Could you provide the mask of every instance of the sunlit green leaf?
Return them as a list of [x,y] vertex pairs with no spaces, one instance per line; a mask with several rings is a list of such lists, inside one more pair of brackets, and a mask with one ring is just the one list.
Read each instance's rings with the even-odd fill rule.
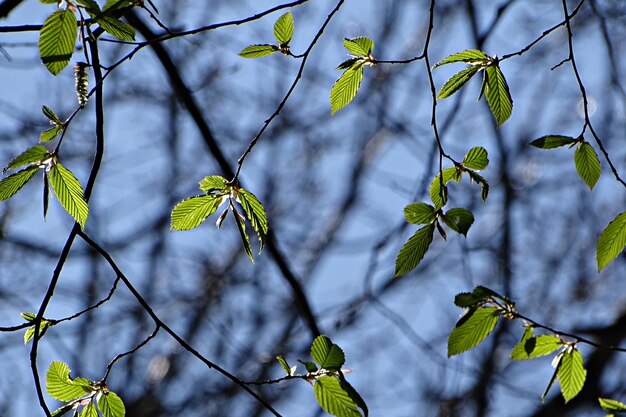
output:
[[[35,326],[32,326],[26,330],[23,340],[24,340],[24,344],[28,344],[29,341],[33,339],[35,332]],[[47,329],[49,326],[49,321],[44,319],[42,319],[42,320],[39,327],[39,337],[42,337],[45,333]]]
[[332,342],[328,337],[321,335],[315,339],[311,347],[311,355],[316,362],[320,365],[320,368],[331,370],[339,370],[345,362],[345,357],[341,348],[337,345],[332,343]]
[[128,41],[135,41],[135,28],[128,24],[106,14],[102,14],[96,21],[107,33],[121,40]]
[[363,411],[364,417],[368,417],[369,413],[368,407],[365,402],[361,396],[348,382],[345,378],[341,372],[336,376],[338,376],[340,383],[341,388],[349,395],[359,408]]
[[435,218],[435,212],[434,207],[428,204],[420,202],[416,202],[406,206],[404,209],[404,214],[407,222],[414,224],[426,224],[432,222]]
[[339,417],[362,417],[362,414],[358,411],[358,407],[356,403],[344,389],[342,388],[338,379],[330,376],[321,376],[315,380],[314,390],[317,401],[323,410],[332,415]]
[[60,126],[54,126],[42,132],[39,139],[40,142],[48,142],[54,139],[58,136],[58,134],[62,132],[63,128]]
[[626,404],[616,400],[604,398],[598,398],[600,405],[604,410],[612,412],[626,412]]
[[73,403],[69,403],[62,406],[55,410],[51,413],[51,417],[59,417],[64,415],[73,409],[74,405]]
[[82,410],[79,415],[79,417],[99,417],[98,412],[96,405],[92,402],[91,402],[85,406]]
[[291,375],[292,374],[291,369],[284,356],[280,355],[278,355],[277,357],[276,355],[277,362],[278,361],[283,369],[287,374],[287,375]]
[[568,145],[571,145],[577,142],[577,140],[571,137],[558,135],[547,135],[534,140],[529,144],[535,147],[543,149],[552,149]]
[[588,142],[582,142],[575,151],[574,159],[576,168],[579,175],[591,190],[593,189],[599,178],[601,173],[601,166],[597,155],[593,147]]
[[459,354],[474,348],[485,339],[494,329],[501,314],[496,308],[490,307],[471,310],[463,317],[458,322],[448,338],[448,357]]
[[[452,180],[458,183],[460,181],[462,173],[454,167],[450,167],[443,170],[443,182],[441,179],[441,173],[437,174],[431,183],[430,188],[430,193],[431,201],[433,202],[435,209],[439,209],[445,205],[447,201],[447,189],[446,184],[451,180]],[[441,187],[442,183],[444,187]]]
[[103,8],[103,11],[105,11],[109,13],[109,14],[116,10],[127,7],[130,7],[134,5],[134,2],[131,0],[107,0]]
[[423,258],[429,247],[433,239],[433,235],[435,228],[435,224],[429,224],[420,229],[405,243],[396,257],[394,277],[399,277],[405,275],[416,267]]
[[274,35],[279,45],[287,45],[290,43],[294,33],[294,22],[292,14],[288,12],[284,14],[276,21],[273,29]]
[[259,44],[253,45],[248,46],[242,50],[238,55],[245,58],[258,58],[266,56],[278,51],[280,51],[278,47],[274,45],[264,44]]
[[347,69],[335,83],[332,88],[330,94],[331,114],[334,114],[349,104],[355,97],[360,87],[361,82],[363,78],[363,66],[359,65],[359,66]]
[[260,250],[262,250],[265,244],[266,238],[268,231],[268,224],[266,212],[263,206],[253,193],[242,188],[238,193],[239,201],[246,214],[247,217],[256,233],[257,233],[260,245]]
[[47,149],[43,146],[37,145],[28,149],[24,152],[13,159],[6,167],[4,171],[15,169],[20,167],[38,162],[45,158],[48,154]]
[[462,70],[451,77],[443,86],[440,90],[436,97],[438,100],[446,98],[450,96],[460,89],[463,85],[473,77],[482,67],[475,65],[474,66],[470,66]]
[[298,362],[302,363],[307,371],[307,372],[312,373],[318,371],[317,365],[313,362],[308,361],[298,360]]
[[483,52],[479,50],[474,49],[470,49],[449,56],[444,59],[438,63],[432,68],[435,68],[450,63],[463,62],[471,64],[484,64],[489,60],[489,56]]
[[89,212],[89,208],[87,202],[85,201],[83,189],[80,183],[73,173],[66,168],[61,163],[57,163],[50,168],[49,177],[53,190],[57,198],[66,211],[73,217],[75,221],[79,223],[82,228],[84,228]]
[[49,395],[58,400],[66,402],[74,400],[82,397],[93,391],[93,389],[85,378],[77,378],[73,380],[69,377],[70,369],[68,365],[62,362],[55,362],[57,361],[51,363],[46,375],[46,388]]
[[464,158],[462,163],[466,168],[475,170],[479,171],[484,169],[488,166],[489,162],[487,150],[482,147],[472,147],[466,154]]
[[344,61],[335,68],[338,70],[345,70],[351,68],[357,64],[362,65],[362,59],[360,58],[350,58]]
[[42,111],[45,116],[55,125],[62,125],[63,123],[60,119],[52,109],[44,105],[43,107],[42,105]]
[[73,54],[77,36],[77,21],[73,12],[68,9],[56,11],[49,16],[44,23],[40,33],[39,44],[39,50],[42,62],[53,75],[56,75],[67,66]]
[[344,38],[343,42],[346,49],[352,54],[356,56],[368,57],[374,49],[374,42],[370,38],[366,37],[358,37],[352,39]]
[[557,374],[562,394],[566,403],[575,397],[580,392],[584,385],[587,372],[584,367],[583,358],[579,351],[575,349],[572,349],[565,352],[562,358]]
[[197,196],[186,199],[178,203],[173,209],[171,215],[171,230],[190,230],[198,226],[205,221],[207,217],[214,213],[222,202],[222,198],[207,195]]
[[498,125],[500,125],[506,121],[510,116],[512,112],[513,102],[510,94],[508,85],[499,67],[495,65],[488,65],[485,74],[486,79],[485,90],[485,95],[492,113]]
[[467,233],[474,221],[474,217],[471,211],[463,208],[453,208],[446,211],[442,219],[446,225],[456,232],[467,236]]
[[100,12],[101,11],[99,6],[95,0],[77,0],[78,3],[84,6],[88,13],[93,17],[97,16]]
[[600,236],[597,242],[596,249],[596,256],[598,268],[599,271],[603,269],[617,257],[623,251],[626,244],[626,212],[624,212],[619,214],[616,218],[609,223]]
[[230,189],[228,182],[224,177],[220,176],[208,176],[201,180],[199,184],[200,189],[208,194],[214,194],[212,193],[222,194],[227,193]]
[[103,394],[98,402],[98,407],[102,413],[103,417],[124,417],[126,412],[124,404],[120,397],[116,394],[110,391]]
[[525,360],[539,357],[551,354],[558,349],[563,346],[563,341],[554,335],[542,335],[535,337],[530,337],[521,341],[514,348],[511,353],[510,358],[513,360]]
[[35,167],[30,167],[23,170],[17,172],[3,179],[0,183],[0,201],[5,200],[11,197],[21,189],[35,174],[39,170]]

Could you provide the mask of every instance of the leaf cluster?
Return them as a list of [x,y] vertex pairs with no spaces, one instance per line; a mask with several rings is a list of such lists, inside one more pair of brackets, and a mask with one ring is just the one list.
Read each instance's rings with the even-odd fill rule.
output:
[[363,76],[363,72],[364,66],[372,66],[376,63],[372,54],[375,44],[369,37],[358,37],[351,39],[345,38],[343,42],[344,46],[350,54],[350,58],[338,65],[337,69],[345,71],[334,84],[330,92],[330,102],[332,115],[346,106],[354,99],[360,87]]
[[293,16],[291,12],[287,12],[278,18],[274,25],[273,32],[278,45],[270,44],[255,44],[245,47],[238,55],[244,58],[258,58],[270,55],[276,52],[280,52],[286,55],[292,55],[290,48],[290,44],[294,34],[295,26]]

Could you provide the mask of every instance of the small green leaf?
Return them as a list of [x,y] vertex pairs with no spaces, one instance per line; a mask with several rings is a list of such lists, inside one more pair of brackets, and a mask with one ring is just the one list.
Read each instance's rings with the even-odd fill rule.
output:
[[131,7],[136,3],[132,0],[107,0],[104,7],[103,6],[103,11],[108,12],[112,12],[119,9],[127,7]]
[[265,244],[266,238],[268,231],[268,225],[267,216],[264,208],[254,194],[242,188],[238,191],[238,200],[244,210],[251,225],[257,234],[260,245],[260,250],[262,250]]
[[361,396],[347,381],[342,373],[340,373],[336,376],[338,376],[340,383],[341,388],[351,397],[356,404],[364,413],[364,417],[368,417],[369,413],[368,407],[365,402]]
[[79,417],[99,417],[98,412],[96,405],[92,402],[91,402],[85,406],[82,410],[79,415]]
[[428,204],[420,202],[416,202],[406,206],[404,209],[404,214],[407,222],[414,224],[426,224],[432,222],[435,218],[435,212],[434,207]]
[[597,155],[593,147],[588,142],[582,142],[575,151],[574,159],[577,171],[580,177],[587,185],[591,189],[593,189],[599,178],[601,173],[601,166]]
[[321,335],[315,339],[311,347],[311,355],[315,361],[319,364],[321,368],[329,370],[339,370],[345,362],[345,358],[344,353],[340,347],[332,342],[328,337]]
[[258,58],[266,56],[278,51],[280,51],[278,47],[274,45],[264,44],[258,44],[256,45],[252,45],[248,46],[241,51],[238,55],[244,58]]
[[616,400],[603,398],[598,398],[601,407],[605,410],[611,412],[626,412],[626,404]]
[[38,0],[40,3],[45,4],[57,4],[59,0]]
[[208,194],[218,194],[222,195],[230,192],[230,188],[227,181],[224,177],[220,176],[208,176],[201,180],[199,184],[200,189]]
[[287,375],[291,375],[291,369],[289,365],[285,359],[284,356],[280,355],[278,355],[279,356],[276,356],[277,361],[278,361],[283,369],[287,374]]
[[352,54],[356,56],[365,57],[369,57],[374,49],[374,42],[370,38],[366,37],[359,37],[351,39],[345,38],[343,42],[346,49]]
[[93,17],[97,16],[101,11],[99,6],[96,2],[95,0],[77,0],[78,3],[84,6],[88,13]]
[[492,113],[498,125],[500,125],[506,121],[510,116],[512,112],[513,102],[510,93],[508,85],[500,69],[497,65],[490,65],[486,67],[485,78],[485,95]]
[[28,149],[24,152],[13,159],[4,169],[4,171],[11,170],[27,165],[39,162],[43,159],[49,154],[45,146],[37,145]]
[[[450,167],[443,170],[443,181],[441,179],[441,173],[437,174],[431,183],[430,190],[430,196],[436,210],[442,207],[446,204],[447,200],[447,189],[446,184],[451,180],[452,180],[458,183],[461,179],[462,173],[454,167]],[[441,187],[442,183],[443,183],[444,187]]]
[[57,163],[50,168],[49,177],[53,190],[57,198],[63,207],[82,228],[84,228],[89,212],[89,208],[84,196],[83,188],[78,180],[71,171],[66,168],[60,163]]
[[23,170],[17,172],[3,179],[0,183],[0,201],[6,200],[11,197],[21,189],[35,174],[39,170],[35,167],[30,167]]
[[609,223],[600,236],[597,242],[596,250],[596,254],[598,269],[599,272],[610,263],[623,251],[626,244],[626,212],[624,212],[619,214],[616,218]]
[[474,217],[471,211],[463,208],[452,208],[445,213],[442,219],[446,225],[456,232],[467,236],[467,233],[474,221]]
[[241,238],[242,244],[247,255],[254,264],[254,259],[250,243],[249,237],[246,231],[246,226],[241,214],[232,206],[233,211],[239,233]]
[[421,261],[428,249],[432,241],[435,228],[435,224],[429,224],[420,229],[405,243],[396,257],[394,277],[399,277],[405,275],[416,267]]
[[78,25],[74,14],[70,9],[59,10],[51,14],[44,23],[40,33],[39,48],[41,59],[46,68],[54,75],[56,75],[67,66],[72,56],[76,42]]
[[564,146],[574,144],[578,141],[576,139],[571,137],[558,135],[547,135],[534,140],[529,144],[535,147],[542,149],[552,149]]
[[56,138],[61,131],[63,130],[62,126],[54,126],[42,132],[39,139],[40,142],[48,142]]
[[[35,326],[31,326],[33,327],[28,328],[25,333],[24,336],[24,343],[25,345],[29,343],[29,341],[33,339],[35,332]],[[45,333],[49,326],[49,321],[47,320],[42,320],[40,325],[39,328],[39,337],[42,337]]]
[[44,105],[43,107],[42,105],[42,111],[45,116],[49,119],[52,124],[57,125],[63,125],[63,123],[60,119],[52,109]]
[[362,417],[362,415],[358,410],[358,406],[346,391],[342,388],[338,379],[334,377],[324,375],[315,380],[314,390],[317,401],[323,410],[332,415],[339,417]]
[[459,307],[464,308],[469,308],[474,306],[483,300],[479,297],[478,297],[472,293],[460,293],[455,295],[454,304]]
[[482,147],[472,147],[466,154],[464,158],[462,163],[464,167],[475,170],[479,171],[484,169],[488,166],[489,162],[487,150]]
[[59,417],[67,413],[74,408],[74,404],[70,402],[70,403],[64,405],[55,410],[51,413],[51,417]]
[[490,58],[483,52],[479,50],[474,49],[470,49],[449,56],[438,63],[432,68],[435,68],[447,64],[451,63],[462,62],[468,63],[474,65],[487,63]]
[[102,413],[104,417],[124,417],[126,412],[124,404],[120,397],[116,394],[110,391],[103,394],[98,402],[98,407]]
[[317,365],[313,362],[308,361],[298,360],[298,362],[302,363],[305,367],[308,373],[313,373],[318,371]]
[[584,367],[583,358],[579,351],[573,348],[565,352],[562,358],[557,374],[561,389],[561,391],[566,403],[578,395],[584,385],[587,372]]
[[362,58],[350,58],[344,61],[335,68],[338,70],[345,70],[351,68],[356,64],[363,61]]
[[222,198],[209,195],[197,196],[186,199],[178,203],[173,209],[171,215],[171,229],[180,231],[193,229],[205,221],[207,217],[214,213],[222,202]]
[[553,335],[541,335],[537,337],[530,337],[521,341],[514,348],[511,353],[510,358],[513,360],[525,360],[539,357],[551,354],[558,349],[563,346],[562,340]]
[[113,17],[104,14],[99,16],[96,21],[106,32],[115,37],[121,40],[126,41],[135,41],[135,28],[128,24]]
[[494,329],[500,316],[498,309],[491,307],[486,308],[479,308],[469,312],[457,322],[448,339],[448,357],[459,354],[474,348],[486,338]]
[[73,380],[69,377],[70,369],[68,365],[62,362],[55,362],[57,361],[51,363],[46,375],[46,388],[49,395],[60,401],[68,402],[82,397],[93,391],[93,389],[87,380],[83,378],[77,378]]
[[280,17],[276,21],[273,29],[274,35],[279,45],[287,45],[291,42],[294,32],[294,23],[293,16],[291,12],[287,12]]
[[440,100],[449,97],[457,91],[478,72],[482,67],[478,65],[474,65],[466,68],[452,76],[442,87],[437,95],[437,100]]
[[474,171],[470,170],[466,171],[470,177],[471,180],[481,185],[481,197],[483,201],[486,201],[489,191],[489,185],[486,179]]
[[554,358],[553,362],[553,366],[555,369],[548,384],[541,397],[542,401],[544,401],[557,378],[557,376],[561,363],[563,356],[562,352]]
[[334,84],[330,92],[331,115],[333,115],[346,106],[354,99],[360,87],[361,82],[363,78],[363,65],[357,65],[356,67],[352,67],[346,70]]

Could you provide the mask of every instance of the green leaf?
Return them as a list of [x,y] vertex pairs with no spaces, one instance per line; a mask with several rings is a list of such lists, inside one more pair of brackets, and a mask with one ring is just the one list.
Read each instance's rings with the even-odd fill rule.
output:
[[313,362],[308,361],[298,360],[298,362],[302,363],[305,367],[308,373],[313,373],[318,371],[317,365]]
[[89,208],[84,196],[83,188],[78,180],[71,171],[66,168],[60,163],[57,163],[50,168],[49,177],[53,190],[57,198],[66,211],[73,217],[76,222],[80,224],[81,228],[84,228],[89,212]]
[[609,223],[600,236],[597,242],[596,250],[596,254],[598,269],[599,272],[610,263],[623,251],[626,244],[626,212],[624,212],[619,214],[616,218]]
[[[33,327],[28,328],[25,333],[24,336],[24,345],[28,344],[29,341],[33,339],[35,332],[35,326],[31,326]],[[39,327],[39,337],[42,337],[45,333],[47,329],[49,326],[49,321],[47,320],[42,320]]]
[[267,216],[264,208],[254,194],[242,188],[238,191],[238,199],[248,218],[252,227],[256,231],[260,245],[260,250],[262,250],[265,244],[266,238],[268,231],[268,225]]
[[70,369],[68,365],[62,362],[55,361],[51,363],[46,375],[46,388],[49,395],[60,401],[68,402],[82,397],[93,391],[93,389],[85,378],[77,378],[73,380],[69,377]]
[[69,403],[62,406],[55,410],[51,413],[51,417],[59,417],[67,413],[71,410],[73,409],[74,405],[73,403]]
[[592,190],[600,177],[601,169],[600,161],[594,149],[588,142],[582,142],[576,150],[575,152],[574,159],[577,171],[580,177],[587,185]]
[[370,38],[366,37],[359,37],[351,39],[344,38],[343,44],[348,51],[352,54],[356,56],[369,57],[371,53],[374,49],[374,42]]
[[[431,183],[430,190],[430,196],[436,210],[442,207],[446,204],[447,200],[447,189],[446,184],[451,180],[452,180],[458,183],[461,179],[462,173],[454,167],[450,167],[443,170],[443,182],[441,179],[441,173],[437,174]],[[441,188],[442,181],[444,185],[443,189]]]
[[111,12],[127,7],[132,7],[134,4],[134,2],[130,0],[107,0],[104,7],[103,6],[103,11],[107,12]]
[[472,147],[466,154],[464,158],[462,163],[464,167],[475,170],[479,171],[484,169],[488,166],[489,162],[487,150],[482,147]]
[[323,410],[332,415],[339,417],[361,417],[362,415],[359,411],[356,403],[342,387],[338,379],[334,377],[324,375],[315,380],[314,390],[317,401]]
[[557,374],[561,389],[561,391],[566,403],[578,395],[584,385],[587,372],[584,367],[583,362],[583,358],[579,351],[573,348],[570,350],[568,349],[563,355]]
[[102,413],[104,417],[124,417],[126,412],[124,404],[120,397],[116,394],[110,391],[103,394],[98,402],[98,407]]
[[46,68],[55,76],[68,65],[73,53],[77,36],[77,21],[75,16],[71,10],[67,9],[65,10],[59,10],[53,13],[46,19],[40,33],[39,48],[41,59]]
[[331,114],[333,115],[346,106],[354,99],[360,87],[361,82],[363,78],[363,65],[357,65],[346,70],[334,84],[330,92],[330,96]]
[[98,412],[96,405],[92,402],[91,402],[85,406],[82,410],[79,415],[79,417],[99,417]]
[[338,70],[345,70],[351,68],[356,64],[363,61],[362,58],[350,58],[344,61],[335,68]]
[[467,236],[467,233],[474,221],[474,217],[471,211],[463,208],[452,208],[445,213],[442,219],[446,225],[456,232]]
[[433,235],[435,228],[435,224],[430,224],[420,229],[405,243],[396,257],[394,277],[399,277],[405,275],[416,267],[421,261],[428,249],[433,239]]
[[345,362],[345,358],[344,353],[340,347],[332,342],[328,337],[321,335],[315,339],[311,347],[311,355],[315,361],[319,364],[321,368],[329,370],[339,370]]
[[546,135],[548,136],[543,136],[530,142],[530,145],[542,149],[552,149],[564,146],[574,144],[578,141],[576,139],[571,137],[558,135]]
[[562,340],[553,335],[541,335],[537,337],[530,337],[521,341],[513,348],[510,357],[513,360],[525,360],[539,357],[551,354],[558,349],[563,346]]
[[242,50],[238,55],[245,58],[258,58],[266,56],[278,51],[280,50],[277,46],[268,44],[258,44],[256,45],[252,45],[248,46]]
[[457,73],[447,80],[437,95],[437,100],[443,99],[449,97],[457,91],[478,72],[482,67],[478,65],[474,65],[469,67],[468,67]]
[[448,339],[448,357],[459,354],[474,348],[486,338],[494,329],[500,316],[498,309],[491,307],[486,308],[479,308],[469,312],[457,322]]
[[278,361],[283,369],[287,374],[287,375],[291,375],[291,369],[289,365],[285,359],[284,356],[280,355],[278,355],[279,356],[276,356],[277,361]]
[[40,142],[48,142],[56,138],[57,135],[63,130],[62,126],[54,126],[42,132],[39,139]]
[[216,193],[221,195],[226,194],[230,192],[230,188],[227,181],[224,177],[220,176],[208,176],[201,180],[199,184],[200,189],[208,194],[212,194]]
[[40,3],[45,4],[57,4],[58,2],[58,0],[38,0]]
[[465,292],[466,293],[460,293],[455,295],[454,304],[459,307],[464,308],[468,308],[473,307],[477,304],[484,300],[474,294]]
[[351,397],[356,404],[363,412],[365,417],[368,417],[369,411],[367,406],[365,402],[359,393],[347,381],[342,373],[340,373],[336,376],[338,376],[340,383],[341,388]]
[[616,400],[603,398],[598,398],[600,405],[604,410],[612,412],[626,412],[626,404]]
[[63,123],[60,119],[55,113],[52,109],[44,105],[43,107],[42,105],[42,111],[45,116],[55,125],[63,125]]
[[481,185],[481,197],[483,201],[486,201],[489,191],[489,185],[486,179],[474,171],[470,170],[466,171],[470,177],[471,180]]
[[135,41],[135,28],[128,24],[113,17],[103,14],[96,21],[106,32],[115,37],[121,40],[128,41]]
[[241,214],[237,210],[232,207],[238,230],[241,238],[242,244],[247,255],[254,264],[254,259],[250,243],[249,237],[246,231],[246,226]]
[[432,68],[435,68],[447,64],[451,63],[462,62],[468,63],[474,65],[479,64],[483,64],[487,63],[490,58],[483,52],[479,50],[474,49],[470,49],[449,56],[438,63]]
[[13,159],[4,169],[4,171],[11,170],[27,165],[39,162],[43,159],[49,154],[45,146],[37,145],[28,149],[24,152]]
[[294,21],[291,12],[287,12],[280,17],[276,21],[273,29],[274,35],[279,45],[287,45],[291,42],[294,32]]
[[551,388],[556,380],[557,376],[561,363],[561,361],[563,356],[564,355],[561,354],[557,355],[553,361],[553,366],[555,369],[548,384],[541,397],[542,401],[544,401],[548,394]]
[[30,167],[23,170],[17,172],[3,179],[0,183],[0,201],[6,200],[11,197],[21,189],[35,174],[39,170],[35,167]]
[[435,212],[434,207],[428,204],[420,202],[416,202],[406,206],[404,209],[404,214],[407,222],[414,224],[426,224],[432,222],[435,218]]
[[500,125],[506,121],[510,116],[512,112],[513,102],[510,93],[508,85],[500,69],[497,65],[488,65],[485,74],[486,80],[484,92],[491,111],[498,125]]
[[222,202],[222,198],[209,195],[197,196],[186,199],[178,203],[173,209],[171,215],[171,229],[180,231],[193,229],[205,221],[207,217],[214,213]]
[[77,0],[78,3],[84,6],[88,13],[93,17],[97,16],[101,11],[99,6],[96,2],[95,0]]

